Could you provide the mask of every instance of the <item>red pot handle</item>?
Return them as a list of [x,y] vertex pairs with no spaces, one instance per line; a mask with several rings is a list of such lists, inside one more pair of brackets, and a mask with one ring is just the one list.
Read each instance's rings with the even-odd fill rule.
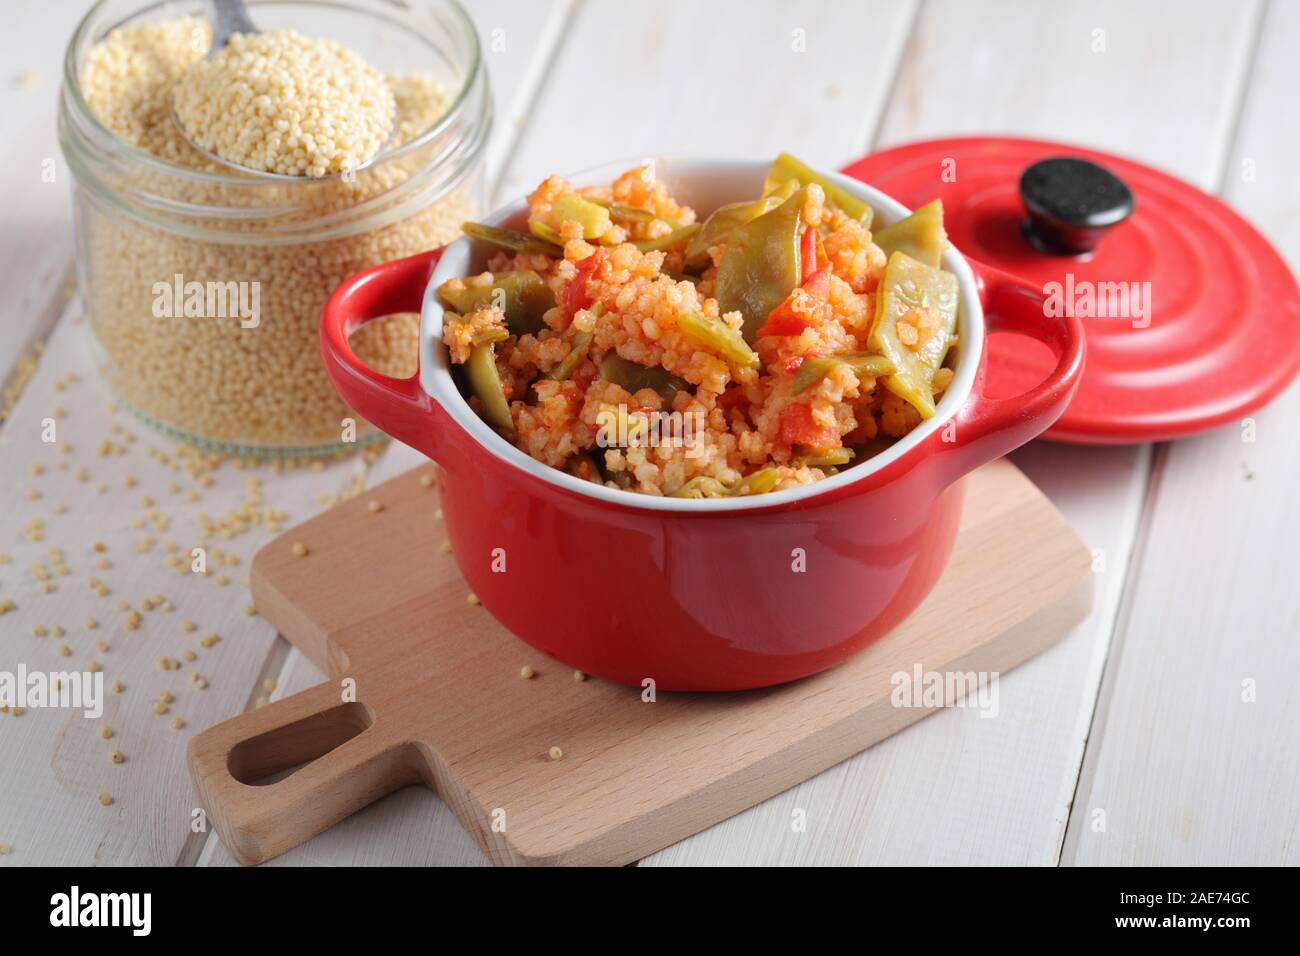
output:
[[984,393],[984,367],[980,371],[970,397],[948,428],[935,433],[950,450],[955,479],[1033,439],[1052,425],[1064,412],[1077,391],[1085,361],[1085,342],[1082,324],[1076,316],[1050,316],[1045,307],[1047,296],[1043,291],[1014,276],[993,267],[968,259],[976,278],[986,324],[986,356],[988,335],[994,332],[1014,332],[1034,338],[1049,346],[1057,358],[1056,367],[1042,383],[1022,395],[994,400]]
[[348,278],[336,288],[325,305],[320,326],[321,353],[328,375],[345,402],[361,416],[387,434],[434,457],[436,434],[432,414],[437,405],[419,383],[419,373],[404,379],[381,374],[367,367],[353,352],[348,337],[365,322],[396,313],[421,312],[427,283],[442,253],[441,248],[375,266]]

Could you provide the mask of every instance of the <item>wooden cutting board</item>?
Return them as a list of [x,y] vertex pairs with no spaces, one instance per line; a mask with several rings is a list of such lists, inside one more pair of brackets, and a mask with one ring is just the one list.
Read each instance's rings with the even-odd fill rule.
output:
[[[251,566],[251,583],[258,610],[330,677],[324,684],[219,724],[193,738],[188,751],[192,777],[218,834],[238,861],[251,865],[276,856],[402,785],[434,787],[494,862],[502,864],[623,864],[645,856],[772,796],[855,754],[932,712],[933,706],[894,706],[897,673],[1005,672],[1062,638],[1090,610],[1093,587],[1089,551],[1050,503],[1010,462],[998,461],[969,476],[962,527],[950,563],[932,594],[899,628],[863,653],[830,671],[776,688],[727,694],[660,694],[648,703],[639,689],[573,676],[573,671],[511,636],[483,608],[466,603],[468,592],[450,555],[443,553],[433,466],[416,469],[305,523],[262,548]],[[295,541],[307,546],[307,556],[294,556]],[[537,676],[521,679],[523,665],[533,666]]]

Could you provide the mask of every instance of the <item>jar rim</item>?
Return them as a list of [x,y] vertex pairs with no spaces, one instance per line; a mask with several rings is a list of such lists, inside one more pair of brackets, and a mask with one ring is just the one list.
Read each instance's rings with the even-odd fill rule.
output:
[[[131,160],[156,172],[197,183],[245,188],[262,186],[284,188],[284,179],[268,177],[263,181],[255,174],[222,173],[196,169],[172,162],[130,143],[105,124],[89,105],[82,92],[77,52],[90,30],[93,18],[112,0],[96,0],[74,29],[65,51],[63,70],[63,88],[82,119],[89,122],[96,132],[112,140],[116,147],[125,150]],[[460,0],[435,0],[451,12],[471,54],[462,82],[446,111],[426,130],[405,144],[375,160],[372,166],[400,158],[428,145],[442,135],[459,117],[484,69],[481,45],[472,20]],[[172,5],[170,0],[155,0],[135,10],[135,17]],[[392,17],[379,13],[375,17],[398,24]],[[315,180],[304,178],[309,185]]]

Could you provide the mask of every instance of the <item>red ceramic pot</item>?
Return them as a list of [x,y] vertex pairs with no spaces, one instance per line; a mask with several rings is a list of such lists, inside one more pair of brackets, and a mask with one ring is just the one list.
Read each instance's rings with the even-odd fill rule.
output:
[[[573,668],[633,686],[650,679],[666,690],[735,690],[777,684],[821,671],[859,651],[900,623],[931,590],[950,555],[963,502],[963,475],[1040,434],[1060,416],[1077,388],[1084,359],[1083,333],[1077,319],[1047,317],[1041,290],[949,251],[943,265],[959,279],[962,302],[955,381],[943,396],[936,415],[884,452],[814,485],[749,498],[690,500],[639,495],[599,486],[540,464],[499,436],[468,407],[450,374],[434,287],[448,277],[480,272],[488,251],[464,238],[445,248],[372,268],[347,280],[331,296],[322,319],[322,354],[341,397],[365,419],[438,462],[444,515],[456,559],[469,586],[498,621],[522,639]],[[759,194],[767,163],[672,160],[658,164],[673,193],[700,212]],[[984,393],[986,331],[1015,331],[1047,343],[1059,360],[1041,385],[1014,399],[992,399]],[[399,380],[372,372],[356,358],[347,339],[362,323],[385,314],[421,311],[420,374]],[[892,222],[908,213],[898,203],[858,181],[835,175],[837,183],[872,204],[881,223]],[[487,221],[521,228],[526,206],[519,200]],[[571,177],[577,184],[608,182],[624,167],[608,167]],[[503,553],[505,572],[493,571],[494,557]]]

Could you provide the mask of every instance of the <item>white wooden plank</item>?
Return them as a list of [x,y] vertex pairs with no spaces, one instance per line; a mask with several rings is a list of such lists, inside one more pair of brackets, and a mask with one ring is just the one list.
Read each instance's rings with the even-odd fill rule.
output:
[[[1300,561],[1300,510],[1295,505],[1300,459],[1294,424],[1300,413],[1300,386],[1293,386],[1269,406],[1253,414],[1254,436],[1245,421],[1167,447],[1158,465],[1157,488],[1134,573],[1137,585],[1129,599],[1107,675],[1062,861],[1079,864],[1232,865],[1295,865],[1300,862],[1300,617],[1296,568]],[[1296,213],[1292,160],[1300,146],[1300,128],[1280,118],[1294,113],[1293,96],[1300,83],[1300,10],[1295,5],[1275,3],[1269,7],[1238,136],[1226,168],[1224,196],[1272,238],[1293,267],[1300,265],[1300,225]],[[1256,699],[1249,701],[1245,682],[1254,682]]]
[[492,196],[506,160],[526,124],[528,113],[554,51],[562,39],[561,35],[571,16],[571,5],[565,0],[474,0],[466,6],[476,26],[494,97],[494,130],[487,149],[486,161],[487,195]]
[[[183,555],[201,539],[200,511],[218,519],[242,506],[251,477],[261,481],[261,505],[286,512],[286,526],[315,512],[314,495],[337,493],[362,464],[354,459],[320,471],[304,468],[276,475],[269,464],[243,471],[226,462],[206,487],[179,465],[171,445],[123,411],[111,412],[110,397],[93,370],[75,303],[50,340],[40,368],[0,433],[0,486],[6,490],[0,547],[12,560],[0,566],[0,600],[14,600],[16,609],[0,617],[0,670],[83,670],[93,659],[102,667],[106,688],[119,679],[127,686],[122,694],[107,692],[103,720],[86,719],[78,710],[29,708],[22,716],[0,715],[0,752],[11,771],[0,776],[0,838],[13,845],[14,860],[29,864],[172,864],[183,858],[191,841],[190,816],[195,804],[183,755],[190,733],[241,711],[250,703],[276,635],[268,623],[243,611],[250,600],[242,579],[254,550],[271,536],[261,525],[227,539],[218,534],[206,546],[237,555],[238,565],[225,565],[209,557],[210,576],[180,572],[168,565],[167,541]],[[142,610],[139,628],[130,630],[118,600],[140,609],[142,599],[162,594],[175,610]],[[165,716],[152,713],[152,702],[164,688],[176,697]],[[198,657],[178,670],[161,670],[160,657],[181,660],[187,650]],[[45,594],[32,565],[44,566],[57,590]],[[22,533],[35,518],[45,522],[42,541]],[[41,440],[46,417],[56,419],[55,442]],[[61,548],[69,573],[60,575],[51,548]],[[102,597],[87,584],[93,576],[112,592]],[[37,626],[67,631],[64,636],[32,634]],[[213,631],[222,639],[209,649],[199,640]],[[190,683],[195,670],[209,682],[205,690]],[[149,517],[153,507],[169,524],[161,529]],[[101,790],[115,798],[108,808],[96,802]],[[108,756],[115,747],[127,756],[118,766]],[[109,741],[98,736],[101,723],[115,730]],[[105,439],[116,449],[104,458],[98,452]],[[56,389],[71,371],[80,381]],[[168,726],[172,716],[185,720],[180,730]],[[138,550],[145,535],[156,542],[146,550]],[[66,658],[57,653],[62,643],[72,651]],[[172,456],[163,462],[151,450]]]
[[811,162],[835,168],[860,155],[874,127],[912,18],[913,2],[830,0],[795,5],[774,0],[716,0],[705,5],[682,0],[635,5],[601,0],[583,5],[501,186],[503,196],[520,194],[551,173],[572,171],[606,161],[654,155],[766,156],[791,148]]
[[0,168],[7,170],[0,187],[8,241],[0,258],[0,284],[6,291],[0,310],[0,325],[6,332],[0,339],[0,384],[7,379],[14,364],[36,333],[47,334],[61,307],[61,286],[72,265],[70,178],[58,148],[54,120],[65,45],[86,6],[79,3],[50,3],[45,0],[13,0],[5,5],[6,29],[0,32],[0,104],[4,135],[0,137]]
[[895,100],[881,131],[881,145],[934,136],[1003,132],[1075,142],[1135,156],[1200,183],[1215,183],[1245,74],[1260,3],[1168,0],[1039,3],[1032,0],[989,0],[976,4],[950,0],[928,1],[899,77]]
[[[225,463],[206,488],[148,455],[151,447],[172,455],[173,445],[121,412],[109,412],[110,398],[91,366],[75,304],[56,326],[37,372],[0,433],[0,481],[6,506],[0,519],[0,549],[13,559],[0,567],[0,600],[13,599],[19,607],[0,618],[0,670],[83,667],[92,658],[102,664],[108,685],[121,678],[128,689],[119,697],[109,692],[104,721],[116,730],[111,741],[98,737],[99,723],[59,710],[29,709],[21,716],[0,715],[0,750],[6,766],[24,769],[0,777],[0,839],[12,845],[14,861],[29,864],[168,864],[198,860],[210,835],[190,831],[195,800],[183,759],[187,735],[252,705],[266,676],[295,676],[284,645],[265,621],[244,614],[249,595],[240,581],[255,550],[270,536],[261,528],[214,545],[239,554],[240,566],[226,569],[228,585],[171,570],[160,550],[168,538],[186,550],[197,538],[196,510],[218,517],[240,506],[251,474],[263,481],[263,504],[286,511],[285,527],[308,517],[366,473],[366,461],[358,456],[322,468],[282,469],[267,464],[250,473]],[[560,35],[553,21],[564,5],[500,1],[475,5],[489,24],[509,22],[512,32],[505,48],[485,53],[500,104],[526,103],[530,59],[550,56],[537,39]],[[171,598],[176,610],[145,612],[139,630],[126,630],[115,600],[138,601],[157,592]],[[51,594],[42,593],[29,568],[34,561],[52,568],[48,547],[62,547],[70,572]],[[43,238],[38,258],[71,264],[71,235],[65,220],[51,242]],[[131,527],[147,513],[142,497],[149,495],[172,524],[166,532]],[[408,844],[424,818],[399,813],[393,848]],[[453,858],[462,835],[453,823],[454,836],[419,843],[428,852]],[[157,662],[164,654],[178,659],[187,648],[200,656],[182,670],[163,672]],[[26,209],[17,199],[27,184],[13,176],[2,187],[6,208]],[[41,442],[41,420],[60,406],[57,444]],[[21,534],[26,521],[39,515],[47,524],[44,541],[29,541]],[[152,714],[152,697],[165,687],[177,697],[166,716]],[[97,569],[94,540],[106,542],[113,569]],[[508,152],[508,125],[499,125],[489,151]],[[96,451],[106,436],[124,451],[101,459]],[[85,585],[93,574],[113,590],[102,598]],[[31,628],[58,625],[68,634],[36,638]],[[159,542],[146,554],[133,549],[144,532]],[[202,692],[187,682],[196,667],[210,683]],[[209,650],[197,643],[210,630],[223,639]],[[126,762],[115,766],[108,757],[114,746],[126,753]],[[72,25],[47,25],[63,43]],[[70,370],[80,375],[76,384],[55,390]],[[96,799],[101,790],[113,794],[114,804],[102,808]],[[181,731],[167,725],[173,715],[186,720]],[[187,617],[200,628],[191,634],[180,627]],[[54,649],[67,642],[73,653],[64,659]],[[35,501],[24,497],[29,486],[43,492]],[[109,430],[115,426],[131,432],[134,442]],[[95,631],[84,626],[88,614],[100,621]],[[46,100],[44,122],[52,123],[52,102]],[[67,207],[67,180],[56,185]],[[201,494],[197,503],[184,500],[188,489]],[[89,481],[77,480],[77,467],[87,468]],[[110,642],[109,652],[94,648],[99,638]],[[60,50],[37,61],[56,64]],[[382,859],[384,843],[376,842],[375,860]],[[173,480],[182,491],[166,490]]]
[[[1102,560],[1094,614],[1064,642],[1000,681],[1000,715],[992,720],[965,709],[937,715],[788,793],[644,861],[642,865],[696,863],[1053,864],[1058,858],[1145,488],[1148,448],[1092,449],[1038,444],[1014,457],[1049,495]],[[1206,100],[1206,88],[1233,90],[1244,67],[1252,28],[1238,10],[1208,3],[1172,7],[1154,4],[1062,4],[929,2],[924,6],[881,129],[882,144],[965,131],[1003,130],[1090,142],[1152,159],[1202,180],[1213,173],[1234,106],[1231,98]],[[1107,29],[1108,53],[1091,53],[1092,28]],[[793,833],[790,814],[796,806],[807,813],[807,832]],[[1159,90],[1160,109],[1132,93],[1136,89]],[[1168,43],[1170,24],[1178,23],[1178,44]],[[1184,152],[1168,147],[1172,135]]]

